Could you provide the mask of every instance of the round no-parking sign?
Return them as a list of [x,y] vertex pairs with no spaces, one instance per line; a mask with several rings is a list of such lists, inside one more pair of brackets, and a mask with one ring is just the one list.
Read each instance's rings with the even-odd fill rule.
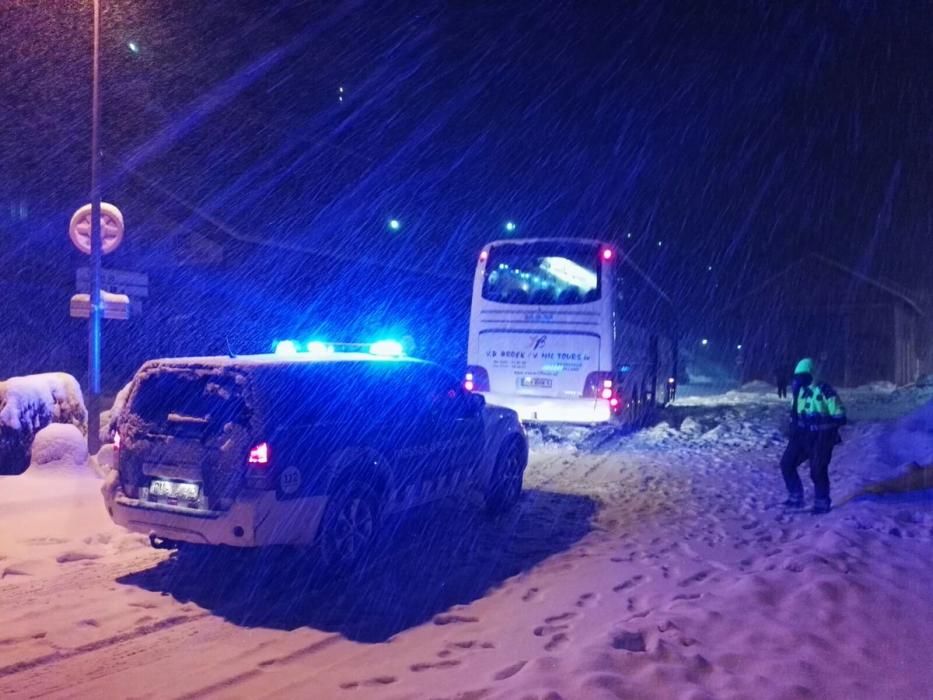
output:
[[[102,253],[107,254],[112,252],[119,246],[123,239],[125,229],[123,215],[117,207],[112,204],[101,202],[101,233]],[[92,204],[87,204],[78,209],[71,218],[68,235],[78,250],[86,254],[91,254],[91,218]]]

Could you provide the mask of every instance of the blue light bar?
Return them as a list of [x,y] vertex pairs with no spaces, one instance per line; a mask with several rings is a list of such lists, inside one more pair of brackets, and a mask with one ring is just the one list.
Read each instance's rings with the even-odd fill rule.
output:
[[296,355],[299,351],[298,346],[293,340],[282,340],[275,343],[274,353],[278,355]]
[[309,354],[316,355],[326,355],[333,354],[336,350],[334,346],[321,341],[315,341],[309,341],[306,346],[306,349]]
[[396,357],[404,355],[404,348],[398,341],[392,340],[381,340],[372,344],[369,349],[370,354],[378,356],[389,357]]

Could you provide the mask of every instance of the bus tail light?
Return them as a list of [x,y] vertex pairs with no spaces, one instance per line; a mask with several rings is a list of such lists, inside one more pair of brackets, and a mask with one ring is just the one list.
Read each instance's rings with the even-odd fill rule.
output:
[[592,372],[587,375],[584,386],[583,397],[588,398],[597,398],[610,399],[614,392],[614,380],[612,372],[603,371],[601,372]]
[[490,388],[489,378],[487,370],[481,366],[468,366],[464,377],[463,388],[469,392],[488,392]]

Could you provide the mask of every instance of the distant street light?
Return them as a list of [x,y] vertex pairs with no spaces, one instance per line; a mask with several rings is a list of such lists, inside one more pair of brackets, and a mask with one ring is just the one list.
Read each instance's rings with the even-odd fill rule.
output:
[[131,40],[127,44],[128,49],[135,54],[139,54],[140,50],[139,44],[135,41]]
[[506,231],[511,233],[515,231],[517,227],[515,223],[514,222],[510,220],[505,223],[504,227]]
[[388,228],[392,231],[399,231],[401,227],[401,224],[399,220],[393,218],[388,221]]
[[741,351],[743,346],[741,345],[743,344],[738,344],[736,347],[737,350]]
[[701,341],[701,345],[703,346],[707,346],[708,344],[708,340],[707,338],[703,338]]

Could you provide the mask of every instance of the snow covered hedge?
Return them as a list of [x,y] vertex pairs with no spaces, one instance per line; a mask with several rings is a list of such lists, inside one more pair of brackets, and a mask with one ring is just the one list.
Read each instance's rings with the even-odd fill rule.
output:
[[21,473],[29,466],[32,445],[37,432],[48,425],[58,423],[74,425],[85,437],[87,433],[87,413],[79,384],[75,378],[65,373],[48,373],[21,377],[16,377],[0,382],[0,473]]

